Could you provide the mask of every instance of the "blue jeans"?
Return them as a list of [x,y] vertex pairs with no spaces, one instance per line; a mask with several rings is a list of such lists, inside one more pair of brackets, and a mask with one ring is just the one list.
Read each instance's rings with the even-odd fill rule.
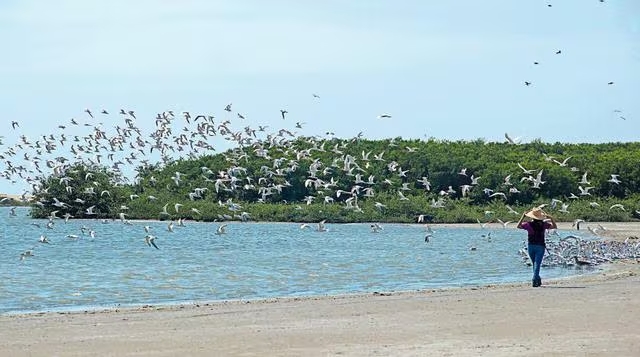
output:
[[545,251],[545,246],[534,244],[529,244],[527,250],[528,248],[528,253],[532,263],[533,267],[533,280],[537,280],[541,278],[539,274],[541,265]]

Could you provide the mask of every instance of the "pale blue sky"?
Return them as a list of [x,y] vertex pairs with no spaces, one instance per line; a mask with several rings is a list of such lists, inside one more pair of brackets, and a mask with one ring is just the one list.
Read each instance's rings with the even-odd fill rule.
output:
[[[574,0],[346,1],[261,1],[76,0],[54,1],[21,0],[0,2],[0,38],[3,48],[0,58],[0,93],[5,129],[5,147],[17,141],[18,131],[11,131],[11,120],[21,122],[20,133],[34,138],[41,134],[58,133],[57,124],[68,124],[70,118],[85,118],[84,109],[117,111],[121,108],[136,110],[140,127],[152,128],[156,113],[167,110],[207,113],[223,118],[227,102],[247,117],[246,124],[293,128],[296,122],[306,122],[299,134],[312,135],[331,131],[342,137],[352,137],[362,130],[367,138],[385,137],[504,140],[504,132],[529,140],[576,142],[638,141],[640,123],[640,0]],[[392,114],[392,119],[376,119],[381,112]],[[283,121],[278,110],[287,109],[290,115]],[[613,110],[620,110],[627,120],[621,120]]]

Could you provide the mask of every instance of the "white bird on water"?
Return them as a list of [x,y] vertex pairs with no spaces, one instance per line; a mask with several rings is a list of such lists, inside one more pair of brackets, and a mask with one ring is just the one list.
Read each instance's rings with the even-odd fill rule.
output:
[[383,230],[383,227],[378,223],[374,223],[370,225],[371,232],[373,233],[377,233],[382,230]]
[[33,257],[34,256],[33,251],[34,250],[30,249],[25,251],[20,254],[20,259],[21,261],[29,257]]
[[325,224],[326,220],[322,220],[317,224],[316,231],[319,232],[325,232],[327,231],[327,227],[326,229]]
[[215,234],[218,235],[226,234],[226,230],[227,224],[221,224],[216,230]]

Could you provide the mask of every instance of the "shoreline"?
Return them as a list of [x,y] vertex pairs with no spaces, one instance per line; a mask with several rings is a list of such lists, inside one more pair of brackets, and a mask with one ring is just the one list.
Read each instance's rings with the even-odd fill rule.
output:
[[602,355],[633,356],[640,348],[640,312],[635,298],[640,291],[640,265],[635,260],[611,264],[613,268],[594,274],[544,281],[542,288],[532,288],[527,284],[506,284],[369,294],[241,300],[166,306],[148,306],[85,312],[28,314],[0,317],[0,350],[11,356],[145,355],[156,356],[189,355],[197,356],[228,355],[324,356],[329,355],[366,356],[377,354],[388,356],[419,356],[427,354],[465,356],[479,354],[497,356],[532,355]]
[[[82,355],[155,356],[189,355],[194,356],[224,355],[229,356],[368,356],[372,355],[399,356],[447,355],[452,356],[551,356],[574,355],[635,356],[640,349],[640,309],[636,297],[640,295],[640,259],[628,259],[598,266],[593,273],[550,279],[543,278],[542,288],[532,288],[529,282],[491,284],[402,291],[381,291],[372,293],[207,301],[173,304],[152,304],[90,310],[59,312],[55,311],[0,315],[0,350],[10,356],[78,356]],[[601,223],[607,228],[602,239],[622,240],[640,234],[640,224]],[[436,229],[475,226],[471,225],[432,225]]]
[[[0,312],[0,317],[7,317],[52,314],[76,314],[132,310],[137,310],[147,306],[164,309],[176,307],[181,308],[192,305],[214,305],[219,304],[255,302],[274,300],[298,299],[318,299],[348,296],[363,297],[370,296],[370,292],[349,292],[332,295],[327,294],[321,295],[300,295],[230,299],[214,300],[193,300],[171,301],[144,303],[135,303],[120,305],[116,303],[103,305],[85,305],[52,307],[41,310],[16,310]],[[607,230],[601,235],[597,236],[582,228],[585,234],[584,238],[599,238],[605,240],[622,241],[635,234],[640,234],[640,223],[618,222],[590,222],[594,227],[600,225],[607,225]],[[429,287],[413,290],[393,290],[376,292],[384,294],[419,293],[427,291],[435,291],[457,289],[472,289],[502,286],[518,286],[522,283],[514,282],[493,282],[495,283],[469,284],[462,284],[449,286]],[[394,223],[390,225],[422,227],[429,226],[435,230],[442,229],[467,229],[474,228],[488,231],[495,230],[508,230],[517,231],[515,227],[504,228],[499,224],[494,224],[482,229],[479,224],[467,223],[418,224],[414,223]],[[580,279],[585,276],[592,276],[602,274],[616,269],[621,260],[617,260],[610,263],[606,263],[592,267],[590,272],[575,272],[568,276],[545,279],[549,282],[567,279]],[[568,230],[575,231],[569,222],[558,222],[558,230]],[[287,224],[297,224],[293,222],[236,222],[240,224],[249,223],[257,224],[264,223]],[[344,225],[357,224],[366,225],[366,223],[336,223],[336,225]],[[146,223],[151,221],[137,220],[131,222]],[[205,224],[212,222],[196,222]],[[640,240],[636,241],[640,244]]]
[[[26,317],[33,316],[86,314],[127,312],[153,309],[162,310],[171,310],[184,309],[185,307],[202,305],[206,306],[260,303],[270,303],[307,300],[363,298],[371,296],[383,296],[417,294],[440,292],[449,292],[496,288],[510,288],[528,285],[528,282],[496,282],[496,283],[438,287],[410,290],[386,290],[370,292],[362,292],[316,295],[262,297],[242,299],[203,300],[183,301],[173,303],[169,302],[132,304],[120,305],[116,307],[88,306],[81,306],[69,308],[62,307],[39,311],[20,311],[0,313],[0,317]],[[590,269],[594,271],[555,278],[544,279],[546,283],[550,283],[576,280],[611,273],[616,274],[617,269],[616,265],[622,261],[609,262]]]

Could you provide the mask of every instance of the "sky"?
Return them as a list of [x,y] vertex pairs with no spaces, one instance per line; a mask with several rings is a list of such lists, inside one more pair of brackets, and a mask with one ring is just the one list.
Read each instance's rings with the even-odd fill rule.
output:
[[[431,1],[333,0],[317,1],[295,0],[176,1],[162,0],[61,0],[57,1],[15,0],[0,2],[0,38],[3,49],[0,59],[0,100],[5,128],[1,133],[5,147],[17,141],[20,135],[31,137],[60,132],[57,125],[68,124],[71,118],[85,118],[84,108],[117,112],[122,108],[136,111],[139,126],[152,128],[157,113],[169,110],[224,116],[227,103],[245,116],[246,125],[268,125],[273,129],[303,127],[295,131],[301,135],[322,135],[329,131],[340,137],[352,137],[360,133],[369,139],[395,138],[504,141],[505,132],[525,142],[536,139],[548,142],[637,142],[640,125],[640,3],[636,0],[485,0]],[[20,123],[19,133],[11,127],[12,120]],[[280,109],[287,110],[286,120],[280,116]],[[390,114],[391,118],[379,119],[380,114]],[[2,183],[0,192],[10,191]],[[102,121],[119,119],[105,116]]]

